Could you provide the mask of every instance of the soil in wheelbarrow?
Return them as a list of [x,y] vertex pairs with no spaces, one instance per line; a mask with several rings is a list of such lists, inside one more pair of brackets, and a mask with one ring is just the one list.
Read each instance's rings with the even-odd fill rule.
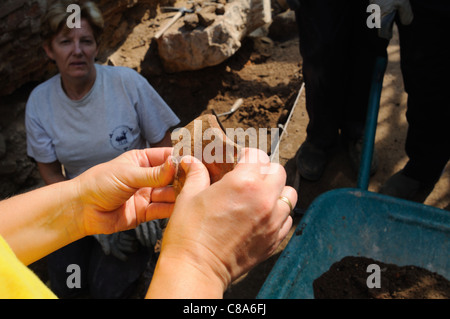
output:
[[[450,282],[445,278],[438,274],[416,266],[398,266],[394,264],[387,264],[370,258],[362,257],[353,257],[349,256],[333,264],[328,271],[324,273],[313,282],[314,294],[316,299],[450,299]],[[369,265],[377,265],[380,271],[379,282],[379,288],[372,286],[377,283],[375,279],[376,271],[371,270],[367,271]]]

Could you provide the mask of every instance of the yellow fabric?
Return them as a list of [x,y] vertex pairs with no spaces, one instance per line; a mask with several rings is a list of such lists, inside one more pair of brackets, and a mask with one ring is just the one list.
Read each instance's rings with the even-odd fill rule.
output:
[[0,235],[0,299],[38,299],[57,298],[51,290],[27,267],[18,259],[5,240]]

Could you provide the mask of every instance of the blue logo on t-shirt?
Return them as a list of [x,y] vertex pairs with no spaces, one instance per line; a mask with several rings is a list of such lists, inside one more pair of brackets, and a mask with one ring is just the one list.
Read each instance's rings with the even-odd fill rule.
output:
[[129,148],[132,140],[131,135],[132,128],[131,128],[127,126],[123,125],[116,128],[115,128],[111,134],[109,134],[110,138],[110,142],[112,146],[116,149],[120,151],[127,151]]

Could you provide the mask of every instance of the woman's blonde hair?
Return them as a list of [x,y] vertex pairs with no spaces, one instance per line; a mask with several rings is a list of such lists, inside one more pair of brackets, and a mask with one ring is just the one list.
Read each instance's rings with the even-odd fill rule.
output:
[[87,20],[93,30],[94,37],[97,44],[99,43],[99,39],[104,27],[104,22],[101,11],[99,9],[96,4],[90,1],[76,0],[64,0],[62,1],[58,1],[52,4],[48,9],[46,13],[41,20],[41,32],[40,34],[45,44],[49,45],[54,36],[67,27],[67,20],[73,12],[67,12],[67,7],[72,4],[77,4],[80,8],[80,17]]

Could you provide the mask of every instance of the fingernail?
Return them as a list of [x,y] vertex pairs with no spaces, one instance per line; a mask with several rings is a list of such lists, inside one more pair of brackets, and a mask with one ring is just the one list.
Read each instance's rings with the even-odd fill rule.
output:
[[177,158],[171,155],[167,158],[165,165],[168,169],[173,170],[173,173],[176,174],[178,170],[179,164]]

